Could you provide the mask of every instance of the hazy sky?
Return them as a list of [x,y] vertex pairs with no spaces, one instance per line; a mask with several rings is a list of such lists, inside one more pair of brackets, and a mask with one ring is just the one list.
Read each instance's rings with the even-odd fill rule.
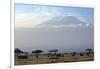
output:
[[81,20],[82,21],[89,23],[93,23],[93,18],[94,20],[93,15],[94,17],[94,12],[93,8],[85,8],[73,7],[59,6],[51,6],[41,5],[43,6],[39,5],[34,5],[20,4],[15,4],[15,20],[16,24],[15,22],[15,27],[32,27],[38,24],[40,24],[47,20],[48,20],[56,16],[74,16]]
[[[15,48],[19,48],[25,51],[31,52],[30,51],[38,49],[43,49],[41,50],[47,51],[53,49],[58,49],[62,52],[82,51],[85,51],[86,48],[94,48],[94,29],[93,25],[94,21],[94,9],[92,8],[86,8],[76,7],[58,6],[53,6],[41,5],[37,5],[19,4],[15,4]],[[45,26],[46,27],[41,27],[41,26]],[[73,24],[75,25],[72,25]],[[90,25],[87,25],[88,24]],[[69,26],[71,27],[68,27]]]

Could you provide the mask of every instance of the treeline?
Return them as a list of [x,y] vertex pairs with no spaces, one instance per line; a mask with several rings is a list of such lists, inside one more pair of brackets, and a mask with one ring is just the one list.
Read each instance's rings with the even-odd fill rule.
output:
[[[49,50],[48,53],[44,54],[44,56],[51,57],[64,57],[65,55],[66,54],[67,56],[68,53],[58,53],[58,50],[56,49],[54,50]],[[15,55],[20,59],[28,59],[28,58],[30,54],[27,52],[25,52],[19,49],[20,48],[15,48]],[[83,55],[89,56],[94,55],[94,51],[91,49],[87,49],[83,52],[72,52],[70,53],[72,57],[73,55],[73,57],[76,56],[78,54],[80,56],[85,56]],[[35,50],[31,52],[32,55],[33,53],[37,60],[39,58],[40,54],[44,52],[43,50]]]

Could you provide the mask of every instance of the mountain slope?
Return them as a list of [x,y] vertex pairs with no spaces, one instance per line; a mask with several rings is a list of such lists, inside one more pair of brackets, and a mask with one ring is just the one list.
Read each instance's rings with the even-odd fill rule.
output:
[[50,20],[38,25],[39,26],[47,26],[58,25],[56,26],[63,25],[72,25],[75,24],[73,25],[78,24],[87,24],[83,22],[77,18],[73,16],[62,16],[64,17],[60,16],[56,16]]

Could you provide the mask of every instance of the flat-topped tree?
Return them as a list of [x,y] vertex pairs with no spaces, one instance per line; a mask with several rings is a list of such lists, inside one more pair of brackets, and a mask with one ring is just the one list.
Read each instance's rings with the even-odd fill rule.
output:
[[51,50],[48,52],[52,55],[56,55],[58,51],[56,48],[55,50]]
[[51,50],[48,52],[58,52],[58,50],[54,49],[56,50]]
[[87,55],[90,56],[88,55],[93,54],[93,50],[88,48],[87,50],[86,48]]
[[28,58],[28,52],[25,52],[19,49],[20,48],[15,48],[15,53],[19,59],[24,59]]
[[18,48],[15,48],[15,54],[25,53],[23,51]]
[[32,51],[33,54],[34,52],[36,57],[38,60],[39,54],[43,52],[42,50],[34,50],[36,51]]
[[94,52],[93,51],[92,49],[86,49],[86,51],[90,52]]
[[75,56],[77,53],[78,52],[72,52],[72,56]]

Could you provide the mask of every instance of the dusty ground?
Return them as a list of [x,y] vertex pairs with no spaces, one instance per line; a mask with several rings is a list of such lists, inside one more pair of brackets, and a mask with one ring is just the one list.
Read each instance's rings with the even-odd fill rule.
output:
[[86,61],[93,61],[94,60],[94,56],[88,56],[84,55],[86,56],[82,56],[76,55],[77,56],[68,55],[64,55],[64,57],[49,57],[41,55],[41,57],[40,55],[38,59],[37,60],[35,56],[31,56],[27,59],[20,59],[16,57],[15,60],[15,65],[24,65],[35,64],[39,64],[52,63],[60,63],[69,62],[73,62]]

